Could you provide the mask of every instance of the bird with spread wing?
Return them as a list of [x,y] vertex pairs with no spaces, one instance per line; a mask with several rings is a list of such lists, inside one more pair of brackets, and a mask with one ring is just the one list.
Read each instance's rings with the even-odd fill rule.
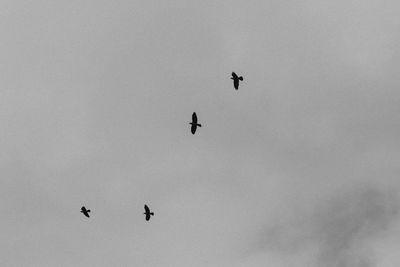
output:
[[154,216],[154,212],[150,212],[150,211],[149,207],[145,204],[144,206],[145,212],[144,214],[146,215],[145,217],[146,221],[149,221],[151,216]]
[[203,125],[199,124],[198,125],[198,121],[197,116],[195,112],[193,112],[192,117],[192,122],[188,123],[191,124],[191,130],[192,134],[195,134],[197,127],[201,127]]
[[239,80],[242,81],[243,81],[243,77],[241,75],[240,77],[234,72],[232,72],[232,76],[231,79],[233,80],[234,86],[234,87],[237,91],[239,87]]
[[82,206],[81,211],[86,217],[90,218],[89,214],[91,211],[92,210],[87,210],[86,207]]

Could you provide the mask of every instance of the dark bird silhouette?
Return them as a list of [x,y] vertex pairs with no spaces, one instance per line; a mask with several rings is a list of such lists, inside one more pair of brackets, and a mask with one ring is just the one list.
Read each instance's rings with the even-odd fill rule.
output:
[[234,86],[234,87],[237,91],[239,87],[239,80],[242,81],[243,81],[243,77],[242,76],[238,77],[235,72],[232,72],[232,76],[231,79],[233,80]]
[[147,216],[145,217],[146,221],[149,221],[151,216],[154,216],[154,212],[150,212],[150,210],[148,206],[146,205],[144,205],[145,213],[143,213]]
[[197,116],[195,112],[192,115],[192,122],[188,123],[191,124],[191,130],[192,134],[195,134],[197,127],[197,126],[200,127],[203,125],[197,123],[198,119],[197,121]]
[[91,212],[91,210],[87,210],[84,206],[82,206],[81,211],[85,216],[89,218],[90,216],[89,217],[89,212]]

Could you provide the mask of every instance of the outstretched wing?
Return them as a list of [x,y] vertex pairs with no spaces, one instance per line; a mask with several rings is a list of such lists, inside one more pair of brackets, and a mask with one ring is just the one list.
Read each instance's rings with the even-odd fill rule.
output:
[[145,216],[146,221],[149,221],[151,216],[150,217],[150,213],[146,213],[146,218]]
[[232,72],[232,76],[235,81],[238,77],[235,72]]
[[197,116],[195,112],[193,112],[192,117],[192,122],[193,124],[197,124]]
[[[148,206],[146,205],[144,205],[144,207],[146,214],[148,214],[150,213],[150,210]],[[147,216],[148,215],[146,215],[146,216]]]
[[196,124],[192,124],[191,129],[191,133],[194,134],[195,134],[197,126]]
[[239,84],[239,80],[238,79],[234,79],[234,87],[237,91],[238,90]]

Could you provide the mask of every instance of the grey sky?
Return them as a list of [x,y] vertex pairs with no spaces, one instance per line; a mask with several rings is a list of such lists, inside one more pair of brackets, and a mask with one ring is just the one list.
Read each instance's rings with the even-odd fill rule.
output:
[[[0,210],[0,266],[238,266],[386,267],[399,266],[400,229],[398,200],[400,155],[399,30],[400,22],[398,1],[344,1],[307,0],[297,1],[92,1],[18,1],[0,0],[0,122]],[[194,110],[202,126],[193,137],[188,124]],[[239,90],[235,91],[229,78],[232,70],[245,78]],[[149,223],[144,220],[143,206],[146,202],[156,214]],[[79,211],[82,204],[92,210],[90,219],[85,218]]]

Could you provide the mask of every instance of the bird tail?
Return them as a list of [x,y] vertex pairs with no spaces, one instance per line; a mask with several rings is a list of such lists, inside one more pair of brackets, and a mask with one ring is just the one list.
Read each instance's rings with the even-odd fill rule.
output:
[[154,216],[154,212],[151,212],[150,215]]
[[238,79],[242,81],[243,81],[243,77],[241,75]]
[[201,124],[197,124],[198,127],[202,127],[202,125]]
[[87,209],[87,212],[91,212],[90,208],[88,211]]

